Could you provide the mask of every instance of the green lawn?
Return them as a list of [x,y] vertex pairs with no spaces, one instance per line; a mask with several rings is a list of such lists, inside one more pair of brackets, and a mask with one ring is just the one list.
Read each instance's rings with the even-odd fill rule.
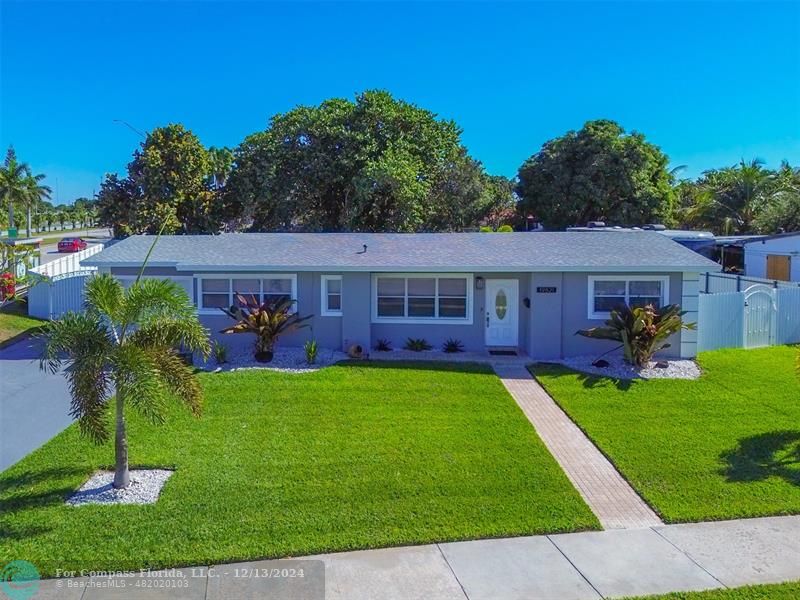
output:
[[44,321],[28,317],[25,306],[21,303],[17,302],[13,302],[0,309],[0,348],[17,339],[27,332],[33,332],[44,324]]
[[685,592],[643,597],[637,597],[637,600],[764,600],[795,600],[800,597],[800,581],[782,584],[760,585],[726,589],[722,589],[698,592]]
[[130,429],[131,464],[176,468],[156,505],[66,507],[62,500],[100,466],[113,464],[112,446],[95,447],[72,427],[0,476],[0,565],[11,559],[28,559],[48,575],[58,568],[112,569],[212,563],[394,545],[599,528],[597,521],[545,448],[520,410],[488,368],[471,365],[344,364],[305,375],[252,371],[200,375],[206,392],[206,410],[200,420],[177,408],[160,428],[132,418]]
[[798,349],[784,346],[753,350],[723,350],[701,354],[698,360],[704,372],[697,381],[663,380],[625,382],[579,374],[557,366],[537,365],[532,368],[537,378],[567,412],[621,471],[639,493],[669,522],[694,521],[800,513],[800,381],[794,367]]

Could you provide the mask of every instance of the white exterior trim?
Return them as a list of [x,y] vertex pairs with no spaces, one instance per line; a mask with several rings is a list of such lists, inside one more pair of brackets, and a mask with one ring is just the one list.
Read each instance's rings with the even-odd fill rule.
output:
[[[260,272],[256,273],[252,272],[242,273],[204,273],[193,275],[196,282],[196,306],[200,315],[221,315],[220,309],[216,307],[204,308],[202,305],[202,298],[203,294],[202,285],[202,279],[228,279],[228,288],[229,308],[233,303],[232,279],[259,279],[259,297],[263,296],[263,284],[262,279],[291,279],[291,300],[297,301],[297,273],[266,273]],[[296,306],[293,306],[292,311],[296,310]]]
[[[381,272],[372,274],[371,281],[371,323],[378,323],[454,325],[473,325],[473,317],[474,277],[472,273],[406,272]],[[377,313],[378,307],[377,279],[382,276],[389,276],[399,278],[415,278],[419,277],[440,278],[457,278],[466,279],[466,318],[426,317],[379,317]],[[438,299],[438,282],[437,284],[437,301]],[[438,301],[435,305],[438,312]]]
[[330,310],[327,305],[328,297],[327,285],[329,281],[334,280],[342,281],[342,275],[325,275],[321,275],[320,294],[320,299],[321,303],[320,308],[320,315],[327,317],[342,317],[343,300],[344,302],[343,284],[340,288],[340,310]]
[[[589,319],[598,320],[608,319],[610,316],[610,312],[596,312],[594,309],[594,301],[595,297],[594,290],[596,281],[659,281],[662,283],[661,288],[661,306],[669,304],[669,276],[639,275],[593,275],[588,277],[587,296],[587,313]],[[629,304],[628,286],[626,282],[626,288],[625,301]]]

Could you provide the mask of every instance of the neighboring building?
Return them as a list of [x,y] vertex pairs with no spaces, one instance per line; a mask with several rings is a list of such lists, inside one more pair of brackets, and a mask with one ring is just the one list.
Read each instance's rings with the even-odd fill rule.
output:
[[786,281],[795,281],[800,282],[800,232],[786,233],[760,237],[743,242],[744,252],[744,267],[746,276]]
[[[295,298],[300,315],[313,314],[312,326],[284,337],[280,343],[294,347],[313,337],[325,348],[346,348],[355,343],[371,349],[379,339],[388,339],[399,349],[408,337],[423,338],[438,348],[447,338],[459,339],[467,350],[521,349],[533,357],[547,359],[604,352],[615,344],[576,336],[576,330],[602,324],[612,306],[622,303],[682,304],[688,321],[697,321],[699,273],[719,270],[719,265],[655,232],[638,231],[598,235],[578,232],[386,234],[353,233],[259,233],[210,236],[163,236],[156,245],[145,272],[146,276],[172,279],[181,284],[196,304],[203,323],[229,346],[252,343],[250,336],[217,334],[231,322],[219,309],[233,304],[235,292],[255,295],[261,301],[284,296]],[[135,279],[154,237],[133,235],[82,262],[126,281]],[[676,334],[666,355],[690,357],[696,354],[696,330]]]

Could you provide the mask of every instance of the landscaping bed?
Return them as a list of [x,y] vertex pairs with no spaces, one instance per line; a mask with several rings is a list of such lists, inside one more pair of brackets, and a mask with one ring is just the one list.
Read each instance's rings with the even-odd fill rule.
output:
[[795,370],[797,348],[785,346],[750,350],[722,350],[700,354],[698,362],[703,374],[698,380],[625,380],[583,374],[556,365],[535,365],[531,370],[550,394],[611,460],[649,504],[669,522],[697,521],[800,513],[800,380]]
[[206,394],[204,415],[196,420],[182,406],[170,411],[166,423],[157,427],[129,412],[129,445],[131,468],[173,469],[154,505],[66,505],[64,500],[97,471],[113,466],[113,443],[97,447],[71,427],[0,476],[0,565],[17,558],[32,561],[45,577],[61,569],[127,569],[220,563],[262,558],[452,540],[596,529],[600,526],[495,375],[486,367],[467,364],[342,363],[300,377],[264,369],[199,375]]

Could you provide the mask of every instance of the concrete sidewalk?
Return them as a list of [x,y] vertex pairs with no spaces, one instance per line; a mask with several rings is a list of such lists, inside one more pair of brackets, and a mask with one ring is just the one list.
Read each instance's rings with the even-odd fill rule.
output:
[[96,599],[155,599],[230,600],[271,598],[316,600],[361,599],[490,600],[591,599],[652,594],[800,580],[800,516],[791,516],[567,534],[481,540],[339,553],[298,558],[181,569],[148,576],[41,581],[37,599],[91,600]]

